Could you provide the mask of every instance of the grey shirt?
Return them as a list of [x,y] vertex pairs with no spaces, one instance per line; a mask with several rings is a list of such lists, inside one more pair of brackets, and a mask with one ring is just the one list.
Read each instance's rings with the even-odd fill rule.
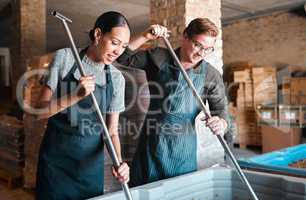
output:
[[[63,80],[74,65],[75,61],[72,52],[70,48],[65,48],[56,51],[54,58],[50,66],[50,70],[48,76],[46,80],[46,84],[54,93],[59,82]],[[113,84],[113,94],[111,102],[109,107],[107,113],[117,112],[121,112],[125,110],[124,96],[125,88],[125,80],[121,72],[112,65],[109,65],[110,69],[111,77]],[[102,86],[106,83],[106,78],[104,69],[105,65],[101,63],[97,63],[93,61],[85,55],[82,60],[83,67],[86,75],[95,75],[96,79],[96,84]],[[72,75],[79,81],[81,75],[78,69]]]

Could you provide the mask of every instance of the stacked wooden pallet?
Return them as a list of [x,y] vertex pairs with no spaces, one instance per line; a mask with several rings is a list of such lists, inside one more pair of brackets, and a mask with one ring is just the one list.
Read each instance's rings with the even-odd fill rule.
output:
[[[269,105],[277,103],[277,88],[278,90],[277,84],[276,73],[277,71],[275,67],[267,66],[264,67],[256,67],[252,68],[253,85],[254,91],[254,107],[256,111],[256,109],[258,105]],[[254,143],[257,145],[261,146],[262,144],[262,133],[261,128],[256,122],[256,136]],[[256,117],[256,121],[257,123],[258,122],[260,117],[258,113],[257,112],[255,113]]]
[[280,99],[280,103],[283,104],[290,105],[291,101],[290,88],[291,87],[290,84],[290,79],[292,78],[288,77],[283,77],[281,82]]
[[[43,86],[44,73],[34,73],[37,74],[28,79],[24,88],[24,109],[27,111],[24,116],[24,121],[25,143],[25,149],[24,147],[26,157],[25,161],[24,174],[24,187],[28,189],[33,189],[36,185],[36,171],[38,159],[38,154],[42,138],[44,134],[46,126],[47,120],[37,120],[30,114],[36,103],[39,97],[41,90]],[[34,70],[47,70],[49,64],[53,57],[52,53],[41,57],[35,57],[28,62],[27,68],[27,72],[34,72]]]
[[239,88],[237,92],[237,97],[236,101],[237,109],[237,122],[238,136],[234,143],[238,143],[242,147],[246,147],[247,145],[256,146],[261,146],[261,133],[260,129],[257,124],[256,106],[260,104],[266,104],[275,103],[277,98],[276,70],[271,67],[251,67],[244,70],[234,72],[234,82],[239,83]]
[[252,68],[253,87],[254,89],[254,106],[265,104],[272,104],[276,102],[277,102],[277,87],[276,72],[276,68],[267,66],[268,67],[256,67]]
[[21,179],[22,175],[22,168],[23,170],[25,156],[24,155],[24,140],[23,123],[15,118],[10,116],[4,115],[0,115],[0,178],[6,180],[8,184],[8,187],[14,187],[13,182],[17,179]]
[[[240,62],[236,62],[225,65],[224,69],[223,78],[226,85],[228,85],[228,98],[229,102],[233,102],[233,106],[236,106],[237,92],[238,88],[239,90],[239,85],[240,81],[237,80],[241,80],[241,82],[244,82],[245,79],[243,71],[246,69],[250,69],[252,67],[251,66],[248,62],[244,62],[242,61]],[[238,82],[235,83],[234,80],[235,78]]]
[[279,93],[280,93],[279,97],[279,102],[280,104],[291,105],[305,105],[306,103],[306,90],[304,86],[305,86],[306,80],[306,67],[292,66],[288,66],[278,70],[277,74],[277,78],[279,83]]
[[234,72],[234,81],[239,83],[239,88],[237,92],[237,101],[236,99],[237,105],[237,121],[238,138],[236,138],[235,143],[239,143],[240,147],[244,148],[248,145],[254,143],[253,138],[256,138],[256,124],[255,111],[253,105],[254,101],[253,96],[253,90],[251,69],[246,69],[242,71],[238,71]]
[[[290,97],[285,100],[287,100],[286,104],[291,105],[306,105],[306,77],[297,77],[295,78],[290,78],[289,81],[289,86],[287,89],[287,96]],[[288,101],[289,99],[289,103]]]
[[306,100],[306,67],[287,66],[287,67],[280,69],[278,73],[278,78],[281,82],[280,89],[280,99],[279,103],[282,104],[279,108],[279,124],[288,126],[297,127],[301,128],[305,126],[305,116],[306,110],[305,112]]

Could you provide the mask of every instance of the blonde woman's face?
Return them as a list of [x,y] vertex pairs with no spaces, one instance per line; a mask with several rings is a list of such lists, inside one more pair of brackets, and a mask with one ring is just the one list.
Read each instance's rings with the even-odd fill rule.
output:
[[123,26],[121,27],[116,27],[112,28],[112,31],[107,33],[103,34],[99,42],[99,48],[98,53],[101,61],[105,64],[110,64],[116,60],[124,51],[128,46],[130,38],[130,31],[128,27],[127,26]]

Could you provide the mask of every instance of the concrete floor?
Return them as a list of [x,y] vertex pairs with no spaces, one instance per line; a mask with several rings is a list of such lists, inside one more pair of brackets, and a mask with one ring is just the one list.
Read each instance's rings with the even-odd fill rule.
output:
[[12,189],[8,189],[5,183],[4,182],[0,182],[0,199],[3,200],[34,200],[34,194],[30,192],[23,190],[25,189],[20,188]]

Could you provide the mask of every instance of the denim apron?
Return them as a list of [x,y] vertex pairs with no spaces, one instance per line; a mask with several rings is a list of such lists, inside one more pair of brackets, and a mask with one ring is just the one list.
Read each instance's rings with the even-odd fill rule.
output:
[[[37,174],[36,200],[79,200],[89,198],[103,194],[104,174],[104,156],[103,151],[104,147],[103,140],[103,129],[94,110],[93,104],[90,96],[88,96],[68,108],[64,111],[57,114],[49,118],[46,131],[40,149],[39,160]],[[95,95],[102,113],[105,113],[111,101],[113,89],[109,66],[105,65],[106,75],[106,84],[102,86],[96,84]],[[77,87],[78,81],[73,75],[78,66],[75,63],[65,78],[59,83],[56,91],[59,96],[62,89],[66,88],[67,94]],[[80,52],[81,59],[85,56],[86,49]]]
[[[164,93],[163,97],[159,99],[155,98],[151,98],[150,108],[146,117],[135,155],[132,162],[130,186],[137,186],[155,181],[185,174],[197,170],[196,151],[196,134],[194,124],[195,119],[200,111],[200,108],[197,101],[188,85],[178,67],[167,63],[162,66],[154,81],[156,81]],[[201,62],[197,73],[192,69],[187,72],[198,93],[203,94],[204,88],[204,79],[207,66],[207,62]],[[161,113],[155,114],[150,111],[156,111],[161,107]]]

